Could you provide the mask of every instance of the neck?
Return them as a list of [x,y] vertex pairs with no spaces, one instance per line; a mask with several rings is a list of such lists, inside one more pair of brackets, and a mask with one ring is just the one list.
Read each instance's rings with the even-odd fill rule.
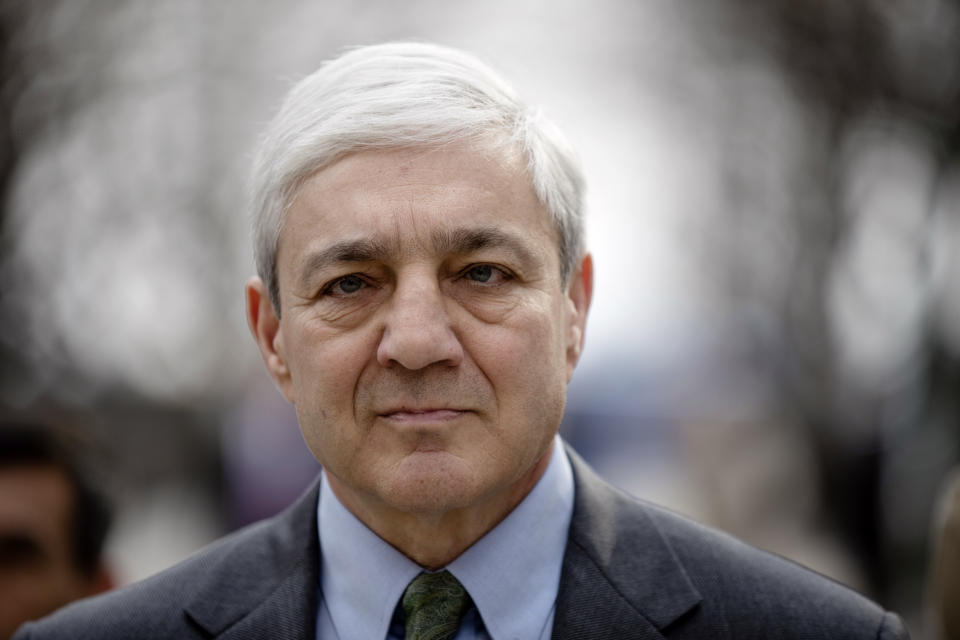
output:
[[344,506],[377,535],[419,565],[430,570],[442,569],[504,519],[529,493],[546,471],[555,445],[552,440],[547,450],[527,472],[505,490],[469,506],[436,512],[408,512],[395,509],[379,501],[364,498],[353,491],[333,475],[325,471],[331,489]]

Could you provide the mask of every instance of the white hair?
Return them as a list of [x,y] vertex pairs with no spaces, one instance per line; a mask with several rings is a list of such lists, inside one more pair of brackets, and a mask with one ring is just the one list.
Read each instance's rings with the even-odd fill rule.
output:
[[501,77],[475,57],[458,50],[426,43],[390,43],[356,48],[323,65],[292,88],[265,133],[255,158],[251,187],[254,252],[258,274],[265,283],[275,310],[280,313],[276,265],[278,242],[287,210],[304,180],[348,154],[364,150],[435,146],[471,139],[505,139],[524,152],[534,192],[549,213],[557,231],[562,281],[565,285],[583,250],[583,180],[576,158],[559,131],[541,115],[525,106]]

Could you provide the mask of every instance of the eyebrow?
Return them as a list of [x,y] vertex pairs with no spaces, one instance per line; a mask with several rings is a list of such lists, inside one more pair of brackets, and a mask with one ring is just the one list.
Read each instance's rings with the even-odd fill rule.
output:
[[[515,254],[520,261],[528,265],[536,263],[535,254],[529,249],[521,238],[493,227],[479,227],[437,231],[432,234],[433,250],[440,255],[449,254],[467,254],[487,248],[503,248]],[[314,273],[334,264],[372,262],[386,259],[396,251],[396,242],[365,238],[361,239],[341,241],[306,256],[299,271],[301,280],[307,280]]]
[[477,228],[462,228],[451,230],[441,230],[434,233],[433,238],[434,250],[439,254],[468,254],[485,248],[502,248],[515,253],[521,261],[530,264],[535,262],[534,255],[521,238],[492,227],[481,227]]
[[6,567],[35,565],[46,559],[47,555],[40,542],[32,534],[15,531],[2,531],[0,535],[0,568]]
[[376,240],[364,239],[342,241],[310,254],[303,260],[300,272],[301,280],[307,280],[311,274],[333,264],[356,262],[371,262],[389,255],[390,247],[385,243]]

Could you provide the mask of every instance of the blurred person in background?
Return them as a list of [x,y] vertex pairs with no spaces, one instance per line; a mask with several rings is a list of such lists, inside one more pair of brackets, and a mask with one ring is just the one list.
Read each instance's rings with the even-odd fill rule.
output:
[[524,638],[907,638],[901,620],[860,595],[815,573],[619,492],[598,477],[558,436],[568,383],[580,357],[592,291],[592,259],[583,241],[582,176],[560,134],[480,61],[459,51],[427,44],[401,43],[355,48],[294,86],[262,142],[254,173],[254,238],[258,272],[247,284],[247,316],[267,369],[281,392],[295,406],[304,439],[325,470],[311,489],[283,514],[231,536],[157,576],[24,627],[18,638],[201,638]]
[[934,640],[960,640],[960,467],[949,475],[939,496],[939,503],[933,529],[933,549],[929,567],[930,577],[929,591]]
[[0,639],[9,638],[22,623],[41,617],[72,601],[109,590],[113,580],[101,556],[110,521],[109,510],[103,498],[84,477],[66,447],[51,429],[33,424],[1,424],[0,429]]

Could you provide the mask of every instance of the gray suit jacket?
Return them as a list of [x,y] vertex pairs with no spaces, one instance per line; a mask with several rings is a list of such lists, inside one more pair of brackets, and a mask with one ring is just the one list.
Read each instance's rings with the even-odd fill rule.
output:
[[[606,484],[570,449],[576,492],[574,512],[564,559],[553,633],[555,640],[704,639],[887,639],[908,637],[899,618],[845,587],[783,559],[758,550],[657,507],[633,499]],[[84,639],[218,638],[222,640],[273,638],[314,640],[319,566],[316,512],[317,484],[280,515],[227,537],[172,568],[130,587],[70,605],[40,622],[24,625],[14,640],[57,638]]]

